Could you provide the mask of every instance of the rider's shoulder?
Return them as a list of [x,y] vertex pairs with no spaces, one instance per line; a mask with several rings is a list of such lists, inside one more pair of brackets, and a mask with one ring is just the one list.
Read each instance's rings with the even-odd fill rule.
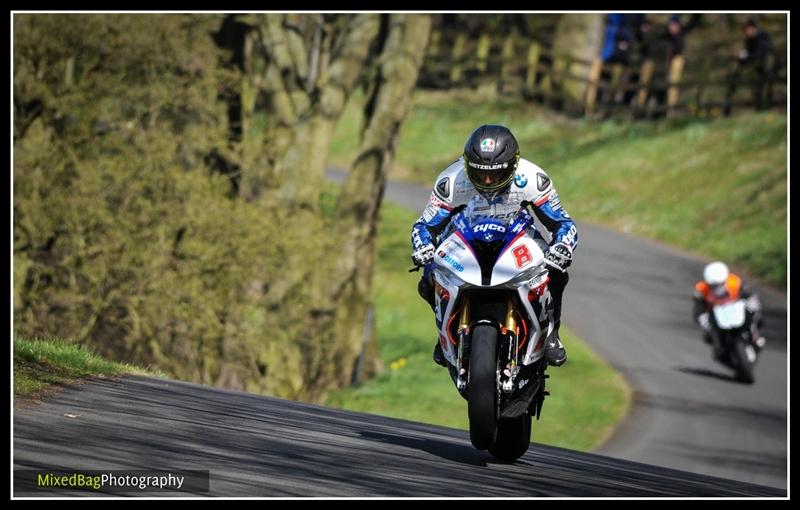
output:
[[451,201],[454,199],[456,190],[464,185],[464,181],[467,180],[462,159],[458,158],[441,172],[436,179],[434,186],[434,192],[438,198],[447,201]]
[[523,186],[527,186],[529,182],[531,195],[538,196],[549,193],[553,186],[550,178],[546,172],[540,167],[527,159],[521,158],[515,174],[515,180],[518,187]]

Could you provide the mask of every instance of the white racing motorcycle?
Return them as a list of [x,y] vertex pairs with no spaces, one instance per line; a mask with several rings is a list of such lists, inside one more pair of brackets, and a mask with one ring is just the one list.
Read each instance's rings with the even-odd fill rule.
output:
[[711,335],[715,358],[735,371],[737,380],[750,384],[754,383],[754,366],[757,360],[757,352],[751,340],[751,326],[752,314],[747,311],[745,300],[738,298],[713,305],[710,317]]
[[512,461],[523,455],[530,445],[532,415],[539,417],[545,396],[546,362],[544,355],[545,339],[553,332],[552,301],[548,287],[549,278],[543,252],[532,237],[533,215],[523,206],[508,225],[494,219],[485,218],[472,221],[462,212],[456,213],[449,227],[449,233],[436,249],[432,270],[435,293],[435,315],[440,343],[453,381],[460,394],[467,400],[471,442],[476,449],[486,450],[501,460]]

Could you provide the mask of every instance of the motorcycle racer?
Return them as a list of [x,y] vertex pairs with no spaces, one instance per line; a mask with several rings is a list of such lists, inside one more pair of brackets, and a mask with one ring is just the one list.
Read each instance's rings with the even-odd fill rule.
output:
[[717,303],[740,298],[745,299],[745,306],[748,312],[753,314],[751,337],[755,347],[760,350],[766,345],[766,338],[760,333],[763,323],[760,301],[758,297],[742,280],[738,275],[730,272],[728,267],[724,262],[716,261],[706,265],[703,272],[703,279],[695,284],[693,299],[693,317],[704,331],[703,338],[706,343],[711,343],[710,330],[711,332],[710,311],[712,306]]
[[[533,163],[521,157],[518,143],[509,129],[500,125],[482,125],[472,132],[465,144],[463,156],[452,163],[437,178],[427,206],[411,229],[412,261],[425,269],[418,286],[419,294],[434,308],[435,304],[431,267],[436,247],[454,214],[464,208],[467,215],[474,218],[488,217],[508,222],[523,205],[532,207],[536,221],[535,237],[544,251],[546,264],[551,267],[549,287],[553,301],[553,317],[555,327],[545,346],[545,357],[549,365],[560,366],[568,359],[559,335],[563,291],[569,280],[567,269],[571,264],[578,237],[575,223],[561,205],[557,191],[546,172]],[[437,340],[433,355],[435,363],[446,366],[441,347]]]

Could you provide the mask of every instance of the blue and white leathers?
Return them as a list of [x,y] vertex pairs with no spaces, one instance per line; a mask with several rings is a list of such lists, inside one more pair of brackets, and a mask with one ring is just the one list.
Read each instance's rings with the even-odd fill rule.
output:
[[574,251],[578,242],[577,227],[565,209],[561,206],[558,194],[549,177],[540,167],[525,159],[520,159],[513,181],[506,191],[490,199],[486,198],[477,191],[468,178],[464,166],[463,159],[459,158],[442,172],[437,179],[429,201],[421,216],[413,226],[411,236],[412,252],[429,243],[437,246],[441,235],[447,227],[455,209],[464,206],[466,215],[473,219],[490,217],[506,223],[511,220],[523,201],[531,202],[536,221],[536,232],[543,236],[544,241],[548,244],[563,243]]

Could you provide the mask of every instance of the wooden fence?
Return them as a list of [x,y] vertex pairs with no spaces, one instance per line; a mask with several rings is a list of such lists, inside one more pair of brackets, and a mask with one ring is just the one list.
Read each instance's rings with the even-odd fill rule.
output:
[[[528,100],[537,101],[575,116],[640,118],[654,116],[696,115],[700,116],[721,114],[725,106],[731,74],[736,64],[734,59],[722,50],[705,52],[701,60],[688,63],[683,56],[674,57],[666,67],[649,59],[628,65],[603,64],[599,58],[588,60],[565,54],[557,54],[546,41],[527,40],[511,35],[500,41],[491,41],[486,33],[475,38],[460,31],[452,40],[452,48],[443,48],[441,32],[434,32],[428,57],[424,65],[419,86],[433,88],[472,87],[494,83],[498,92],[520,94]],[[755,106],[751,91],[756,79],[743,72],[729,104],[733,108],[751,108]],[[774,106],[787,105],[787,83],[785,67],[775,77],[772,85]]]

